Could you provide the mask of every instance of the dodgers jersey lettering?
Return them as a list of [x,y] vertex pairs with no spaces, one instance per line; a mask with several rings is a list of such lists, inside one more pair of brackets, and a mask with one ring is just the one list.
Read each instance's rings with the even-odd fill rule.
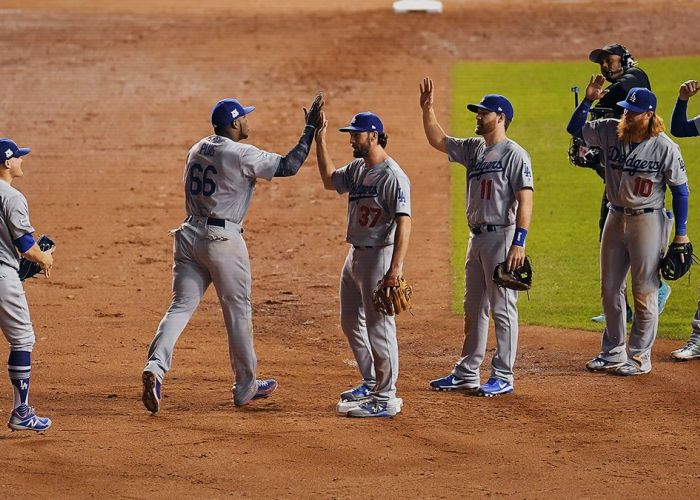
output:
[[0,207],[4,224],[0,224],[0,262],[19,270],[18,253],[13,241],[19,238],[34,231],[29,219],[29,214],[27,201],[23,194],[5,182],[0,181]]
[[186,212],[191,215],[218,218],[241,224],[247,212],[253,193],[257,178],[272,179],[281,159],[280,155],[260,150],[254,146],[237,142],[221,136],[212,135],[201,140],[191,148],[188,154],[184,175]]
[[384,246],[393,244],[396,227],[395,218],[397,214],[411,215],[410,190],[410,181],[397,163],[391,157],[387,160],[370,168],[366,167],[363,159],[357,159],[332,173],[332,183],[339,194],[349,193],[348,214],[347,243],[358,246]]
[[665,185],[678,186],[687,182],[685,166],[678,146],[664,133],[646,140],[636,145],[620,141],[617,137],[618,119],[604,119],[587,122],[583,128],[583,138],[588,145],[600,147],[605,167],[606,192],[608,199],[612,205],[631,208],[650,208],[659,209],[664,207]]
[[467,171],[466,196],[466,217],[469,225],[491,224],[496,225],[510,225],[516,222],[517,199],[515,193],[524,188],[534,188],[530,157],[524,149],[512,140],[506,139],[487,148],[484,138],[476,137],[461,139],[448,137],[445,143],[450,161],[459,163],[465,166]]

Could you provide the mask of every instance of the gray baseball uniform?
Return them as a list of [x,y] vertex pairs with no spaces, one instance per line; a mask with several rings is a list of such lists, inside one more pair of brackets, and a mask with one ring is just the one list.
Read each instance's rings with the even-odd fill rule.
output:
[[0,225],[0,295],[2,299],[0,303],[0,326],[12,350],[19,351],[32,351],[35,340],[35,336],[30,317],[29,309],[24,290],[17,273],[19,266],[18,255],[14,241],[23,236],[35,232],[29,220],[28,204],[24,195],[7,183],[0,181],[0,212],[3,221]]
[[281,155],[265,152],[251,145],[242,144],[220,136],[214,135],[202,139],[189,150],[184,174],[185,204],[188,216],[184,223],[174,231],[173,301],[160,324],[150,347],[145,371],[151,371],[160,382],[170,368],[175,344],[191,317],[210,283],[214,284],[219,298],[226,326],[231,364],[235,374],[234,401],[238,406],[251,399],[257,391],[256,372],[256,357],[253,343],[250,262],[241,226],[250,203],[257,178],[271,180],[281,159]]
[[389,158],[378,165],[367,167],[362,159],[358,159],[335,171],[332,176],[332,181],[337,193],[349,193],[347,235],[347,242],[351,244],[341,275],[340,286],[340,318],[342,330],[347,337],[365,385],[373,388],[371,396],[378,401],[387,402],[395,397],[399,366],[395,318],[375,311],[372,300],[372,293],[389,268],[393,254],[396,226],[395,219],[398,214],[411,215],[410,180],[393,159]]
[[484,358],[487,343],[490,311],[494,321],[497,347],[492,362],[492,377],[513,383],[513,368],[517,350],[518,330],[517,291],[498,287],[492,280],[493,271],[499,263],[505,261],[514,235],[517,206],[516,193],[522,189],[534,189],[530,158],[525,150],[512,140],[507,139],[488,147],[483,138],[459,139],[448,137],[445,143],[450,161],[457,162],[466,167],[466,214],[471,233],[466,256],[464,308],[465,320],[465,339],[461,358],[456,364],[452,373],[460,379],[478,386],[480,381],[479,370]]
[[606,190],[611,209],[603,230],[600,261],[601,265],[603,310],[607,320],[603,335],[600,357],[610,362],[626,362],[628,358],[626,347],[625,299],[624,290],[627,273],[631,270],[632,288],[635,305],[628,353],[640,363],[642,370],[647,371],[651,368],[651,349],[657,334],[658,314],[659,262],[665,251],[673,225],[664,208],[666,186],[680,186],[688,181],[679,148],[664,133],[635,145],[617,139],[617,118],[587,122],[583,128],[583,137],[587,144],[600,147],[606,176]]

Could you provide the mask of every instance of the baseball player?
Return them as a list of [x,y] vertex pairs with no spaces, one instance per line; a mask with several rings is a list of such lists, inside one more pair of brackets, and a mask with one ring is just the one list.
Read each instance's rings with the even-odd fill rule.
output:
[[[600,251],[602,300],[607,325],[603,333],[601,352],[586,365],[589,370],[610,372],[621,375],[639,375],[651,372],[651,350],[658,330],[658,311],[659,263],[666,250],[672,223],[665,209],[665,192],[667,185],[672,192],[675,217],[675,243],[689,242],[686,232],[688,208],[688,189],[686,172],[679,148],[663,133],[664,123],[656,114],[656,96],[646,88],[631,88],[624,101],[616,103],[625,109],[622,118],[585,121],[591,105],[603,94],[604,76],[592,76],[586,90],[586,98],[575,111],[567,128],[569,133],[583,138],[587,144],[600,148],[606,176],[606,188],[610,211],[604,227]],[[626,348],[626,325],[624,313],[624,289],[627,274],[630,270],[635,307],[628,352]]]
[[[671,133],[677,137],[690,137],[700,135],[700,115],[690,120],[687,119],[687,112],[688,100],[700,91],[700,86],[696,80],[690,80],[683,83],[680,87],[679,92],[679,96],[673,111],[671,126]],[[689,340],[686,345],[676,350],[671,353],[672,358],[679,360],[687,360],[700,358],[700,301],[699,301],[697,310],[692,322],[692,332]]]
[[53,265],[52,251],[43,252],[36,243],[33,237],[34,229],[30,223],[27,200],[22,193],[11,186],[15,178],[23,176],[23,157],[31,152],[31,148],[20,148],[12,139],[2,138],[0,142],[0,151],[3,161],[0,172],[0,234],[0,327],[10,347],[8,366],[9,377],[13,387],[13,409],[7,426],[13,430],[21,430],[44,431],[52,425],[50,418],[37,416],[34,409],[28,402],[31,367],[31,354],[35,341],[35,337],[25,293],[17,272],[19,268],[18,253],[30,260],[39,264],[47,277]]
[[252,400],[269,396],[278,386],[274,379],[256,380],[256,356],[253,343],[250,263],[246,245],[242,235],[242,225],[258,178],[268,179],[295,175],[307,157],[323,104],[320,94],[308,113],[302,136],[286,156],[270,153],[241,142],[249,136],[248,116],[256,107],[245,107],[236,99],[222,99],[212,108],[211,117],[214,134],[203,138],[192,147],[187,156],[184,173],[185,206],[188,214],[183,224],[174,231],[173,300],[160,324],[148,352],[148,360],[142,375],[143,387],[142,400],[146,409],[153,413],[159,411],[163,378],[170,368],[175,344],[209,285],[214,283],[220,302],[228,336],[230,361],[235,374],[233,401],[236,406],[242,406]]
[[[609,117],[620,119],[625,110],[616,103],[624,100],[629,90],[634,87],[642,87],[651,90],[651,84],[647,74],[638,66],[637,62],[626,47],[620,44],[614,43],[592,51],[589,55],[589,60],[600,65],[600,71],[609,83],[598,103],[592,108],[591,113],[596,118]],[[671,287],[661,279],[658,294],[658,305],[659,315],[661,314],[671,293]],[[608,214],[608,199],[604,189],[602,197],[599,220],[600,238],[602,239],[603,227]],[[605,169],[600,160],[600,154],[598,150],[595,170],[601,178],[605,181]],[[626,313],[627,321],[631,323],[633,311],[626,302]],[[604,323],[606,319],[603,313],[592,318],[593,322]],[[592,151],[597,151],[594,147]]]
[[[430,387],[436,390],[476,390],[477,394],[489,397],[514,392],[513,369],[516,356],[518,335],[517,291],[498,287],[492,280],[493,271],[499,263],[506,261],[510,272],[525,262],[525,242],[530,223],[533,199],[533,177],[530,157],[524,149],[506,136],[506,131],[514,117],[512,104],[502,95],[488,94],[477,104],[468,104],[466,108],[476,114],[476,137],[461,139],[447,136],[437,120],[433,108],[433,81],[426,77],[420,85],[420,100],[425,134],[431,146],[448,155],[449,160],[466,166],[467,181],[466,204],[467,221],[471,231],[465,263],[464,326],[465,338],[460,358],[449,375],[430,381]],[[480,367],[484,359],[488,335],[490,312],[495,323],[496,352],[493,357],[491,375],[485,384],[480,385]]]
[[399,372],[399,361],[395,319],[375,310],[372,299],[373,291],[381,279],[385,286],[397,286],[410,238],[411,222],[410,181],[398,164],[385,151],[388,138],[380,118],[371,111],[355,114],[349,125],[339,130],[348,133],[355,160],[337,170],[328,152],[326,141],[327,120],[322,112],[322,124],[316,135],[316,146],[319,171],[325,189],[335,190],[340,194],[348,193],[347,241],[350,245],[340,279],[340,319],[342,330],[347,337],[362,377],[362,383],[343,393],[336,409],[350,417],[389,417],[401,412],[403,400],[396,397],[396,384]]

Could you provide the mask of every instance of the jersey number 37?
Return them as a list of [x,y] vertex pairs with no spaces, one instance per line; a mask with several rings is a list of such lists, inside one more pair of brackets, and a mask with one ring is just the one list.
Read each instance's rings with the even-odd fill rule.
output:
[[206,197],[211,197],[216,191],[217,186],[215,180],[210,176],[217,173],[216,168],[212,165],[204,167],[198,163],[194,163],[191,167],[188,182],[188,188],[191,195],[199,195],[201,194]]

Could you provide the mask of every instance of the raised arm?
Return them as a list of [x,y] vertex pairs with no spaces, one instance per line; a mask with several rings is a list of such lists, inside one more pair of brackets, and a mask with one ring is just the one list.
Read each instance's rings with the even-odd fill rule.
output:
[[422,117],[425,134],[430,145],[443,153],[447,153],[446,142],[447,136],[438,122],[433,109],[433,81],[429,78],[424,78],[420,85],[420,104],[422,111]]
[[689,98],[697,94],[700,89],[698,82],[694,80],[690,80],[685,82],[680,86],[678,99],[674,108],[671,121],[671,133],[677,137],[688,137],[700,135],[700,132],[696,126],[694,120],[687,120],[687,107]]
[[330,190],[334,190],[335,188],[332,181],[332,175],[335,170],[334,164],[327,150],[326,138],[326,134],[328,122],[324,112],[321,112],[321,125],[317,130],[315,135],[316,139],[316,150],[319,173],[325,189]]
[[582,131],[591,107],[595,101],[599,99],[608,92],[602,88],[605,82],[603,75],[592,75],[585,91],[585,98],[575,110],[567,126],[567,132],[573,136],[582,138]]
[[322,94],[316,95],[316,97],[309,111],[304,110],[305,114],[305,126],[301,136],[297,144],[282,158],[274,175],[276,177],[283,177],[292,176],[296,174],[308,156],[316,128],[320,125],[320,116],[324,103]]

